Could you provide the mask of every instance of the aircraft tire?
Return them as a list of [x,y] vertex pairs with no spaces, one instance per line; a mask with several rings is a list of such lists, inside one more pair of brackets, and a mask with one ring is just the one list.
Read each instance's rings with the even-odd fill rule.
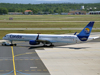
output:
[[48,46],[53,47],[54,45],[52,43]]
[[10,46],[13,46],[13,44],[10,44]]
[[18,44],[13,44],[15,46]]
[[10,44],[10,46],[16,46],[18,44]]
[[47,45],[43,45],[43,47],[47,47]]

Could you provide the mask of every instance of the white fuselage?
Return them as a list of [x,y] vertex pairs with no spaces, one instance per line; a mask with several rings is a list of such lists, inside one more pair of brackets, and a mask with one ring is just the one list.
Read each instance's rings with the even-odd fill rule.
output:
[[[76,35],[55,35],[51,34],[53,35],[49,34],[39,34],[39,41],[40,40],[46,40],[51,42],[54,43],[58,42],[63,43],[77,43],[81,42]],[[21,34],[17,33],[19,34],[13,33],[9,34],[8,34],[4,37],[3,38],[4,40],[17,41],[25,41],[36,40],[36,39],[38,35],[38,34]]]

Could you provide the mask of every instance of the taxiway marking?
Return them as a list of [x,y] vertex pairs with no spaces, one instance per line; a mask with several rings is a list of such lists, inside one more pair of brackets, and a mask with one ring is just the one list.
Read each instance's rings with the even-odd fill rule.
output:
[[0,70],[0,72],[3,71],[5,70]]
[[32,54],[36,52],[31,52],[29,53],[24,53],[15,55],[15,57],[28,54]]
[[28,71],[30,70],[26,70],[24,71]]
[[11,70],[7,70],[5,71],[9,71]]
[[[34,68],[33,70],[31,67],[31,70],[17,70],[22,72],[23,71],[48,71],[45,69],[38,69]],[[0,72],[10,72],[10,70],[0,70]],[[14,75],[15,75],[15,74],[14,73]]]
[[16,75],[16,70],[15,66],[14,55],[13,46],[11,46],[12,51],[13,63],[14,75]]

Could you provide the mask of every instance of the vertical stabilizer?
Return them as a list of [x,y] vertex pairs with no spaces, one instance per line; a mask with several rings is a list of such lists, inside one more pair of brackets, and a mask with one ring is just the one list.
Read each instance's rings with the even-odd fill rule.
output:
[[89,22],[89,24],[76,36],[82,41],[87,41],[88,38],[92,30],[94,23],[94,21],[93,21]]

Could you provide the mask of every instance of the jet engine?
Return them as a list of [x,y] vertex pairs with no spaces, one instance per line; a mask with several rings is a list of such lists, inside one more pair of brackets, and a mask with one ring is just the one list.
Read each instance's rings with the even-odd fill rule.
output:
[[31,45],[37,45],[41,43],[39,42],[38,42],[35,40],[30,40],[29,43]]

